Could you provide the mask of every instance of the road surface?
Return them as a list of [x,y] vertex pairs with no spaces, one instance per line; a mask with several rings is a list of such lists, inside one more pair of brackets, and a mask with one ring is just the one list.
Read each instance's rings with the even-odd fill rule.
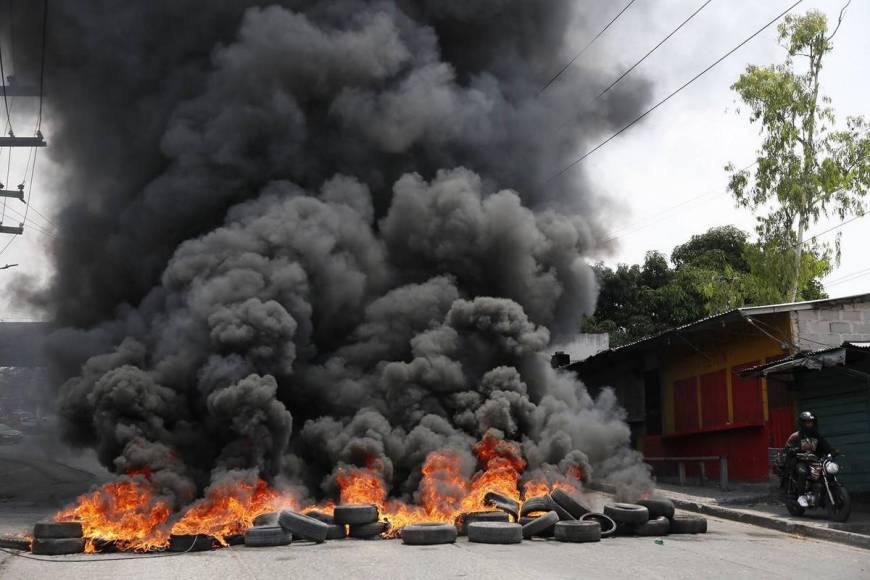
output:
[[248,548],[241,546],[216,551],[157,557],[132,555],[130,560],[113,560],[121,555],[53,557],[51,562],[35,561],[0,553],[0,578],[12,580],[41,580],[60,577],[65,580],[174,579],[182,580],[215,579],[247,580],[281,578],[329,580],[366,579],[388,580],[414,578],[443,580],[448,578],[553,579],[575,578],[592,579],[692,579],[718,578],[851,579],[870,578],[870,552],[856,548],[800,538],[725,520],[710,519],[710,532],[702,536],[665,536],[663,545],[657,545],[652,538],[617,537],[594,544],[564,544],[549,540],[536,540],[513,546],[494,546],[468,543],[463,537],[454,545],[426,547],[407,547],[397,540],[345,540],[316,545],[301,543],[275,548]]

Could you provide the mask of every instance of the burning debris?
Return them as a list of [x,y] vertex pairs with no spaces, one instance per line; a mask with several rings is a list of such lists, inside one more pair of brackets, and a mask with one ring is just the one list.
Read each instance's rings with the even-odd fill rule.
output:
[[[70,91],[51,103],[55,146],[70,204],[61,212],[54,251],[57,270],[50,287],[29,294],[51,311],[60,326],[49,342],[65,436],[74,444],[93,447],[118,479],[81,497],[56,520],[81,522],[84,550],[150,551],[238,541],[263,513],[333,514],[326,534],[398,536],[409,524],[454,523],[462,514],[505,509],[514,526],[522,499],[578,489],[592,477],[612,482],[631,500],[652,489],[647,467],[631,446],[625,414],[608,388],[593,398],[571,374],[551,367],[546,354],[551,344],[575,333],[583,316],[594,309],[596,286],[586,258],[604,243],[603,201],[575,180],[543,181],[588,141],[634,117],[648,96],[645,81],[626,79],[617,99],[592,99],[605,80],[594,63],[584,64],[542,95],[539,84],[562,59],[570,24],[584,19],[575,2],[381,0],[293,1],[262,7],[250,3],[132,3],[84,9],[76,2],[57,2],[48,74]],[[372,504],[383,519],[343,528],[335,505]],[[82,141],[81,123],[100,128],[98,140]],[[284,541],[274,527],[251,541]],[[204,24],[191,33],[187,13],[197,13]]]

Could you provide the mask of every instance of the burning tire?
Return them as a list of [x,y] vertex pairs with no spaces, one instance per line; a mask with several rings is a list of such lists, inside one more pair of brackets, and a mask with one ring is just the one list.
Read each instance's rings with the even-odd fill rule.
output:
[[543,496],[539,496],[527,499],[522,505],[520,512],[520,516],[525,516],[531,513],[540,512],[547,512],[553,510],[553,501],[548,494]]
[[254,518],[253,523],[253,527],[266,526],[272,526],[277,525],[279,514],[278,512],[268,512],[259,515]]
[[487,505],[495,507],[507,513],[512,517],[513,521],[518,521],[520,516],[519,513],[519,504],[514,500],[504,495],[497,492],[488,492],[484,497],[483,501]]
[[604,514],[608,516],[618,524],[639,525],[647,522],[650,518],[648,509],[642,505],[623,503],[615,503],[604,505]]
[[329,529],[329,525],[313,518],[287,510],[283,510],[279,515],[278,522],[281,528],[292,534],[292,536],[320,543],[326,540]]
[[390,529],[389,523],[382,521],[378,521],[355,525],[351,525],[349,535],[354,538],[363,539],[370,539],[378,537]]
[[[519,523],[524,526],[529,523],[537,519],[540,516],[523,516],[519,519]],[[551,527],[539,534],[539,537],[549,538],[554,536],[554,527]]]
[[578,519],[587,513],[593,511],[589,507],[565,491],[560,489],[556,489],[551,492],[550,496],[554,503],[569,513],[574,519]]
[[467,535],[468,525],[473,522],[495,522],[508,523],[510,518],[507,513],[500,511],[489,511],[485,512],[471,512],[459,515],[459,535],[463,536]]
[[649,498],[651,499],[640,500],[636,503],[647,508],[651,520],[660,517],[665,517],[669,519],[673,517],[675,512],[675,508],[673,503],[670,499],[656,498]]
[[232,535],[225,536],[224,540],[228,545],[232,546],[237,545],[241,545],[245,543],[245,538],[244,534],[230,534]]
[[328,530],[326,538],[328,540],[334,540],[343,539],[347,537],[346,528],[344,525],[328,524]]
[[281,527],[277,525],[272,526],[260,526],[249,528],[244,532],[244,544],[249,547],[268,547],[289,545],[292,540],[292,535]]
[[334,517],[331,515],[320,511],[312,510],[304,513],[306,516],[320,521],[331,525],[335,524]]
[[333,518],[335,524],[352,526],[377,522],[379,516],[377,507],[369,504],[361,504],[359,505],[346,505],[336,506],[333,513]]
[[207,551],[213,549],[217,542],[213,536],[204,534],[189,535],[185,534],[171,534],[168,551],[173,552],[190,552]]
[[468,539],[470,542],[491,544],[512,544],[521,543],[523,539],[523,526],[516,523],[475,521],[468,524]]
[[403,543],[409,545],[434,545],[454,543],[457,537],[457,532],[456,527],[448,524],[434,523],[423,523],[409,525],[402,529],[401,536]]
[[44,521],[35,523],[33,533],[34,538],[49,539],[55,538],[57,539],[80,538],[83,536],[82,523],[75,521],[64,522]]
[[30,541],[28,539],[20,537],[0,537],[0,548],[1,548],[25,551],[29,550]]
[[560,521],[560,515],[555,511],[549,511],[522,526],[522,535],[525,539],[529,539],[537,535],[541,535],[552,529],[556,523]]
[[597,542],[601,540],[602,534],[601,526],[598,521],[587,520],[589,521],[561,521],[555,524],[555,531],[554,536],[557,541],[576,543]]
[[670,520],[662,515],[651,520],[634,528],[634,532],[639,536],[660,536],[667,535],[670,530]]
[[703,533],[706,529],[707,525],[705,519],[697,516],[685,516],[675,515],[670,521],[670,534],[690,534]]
[[38,555],[57,555],[76,554],[84,551],[84,539],[80,537],[78,538],[34,538],[31,547],[32,553]]
[[602,538],[610,537],[616,532],[616,522],[607,515],[595,512],[591,512],[586,514],[581,517],[581,521],[594,521],[598,523],[600,528]]

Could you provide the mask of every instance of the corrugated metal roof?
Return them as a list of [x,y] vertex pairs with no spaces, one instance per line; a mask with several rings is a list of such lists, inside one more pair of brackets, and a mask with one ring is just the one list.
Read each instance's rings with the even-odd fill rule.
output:
[[[843,297],[769,305],[742,307],[706,317],[656,334],[645,337],[633,342],[606,350],[579,362],[583,363],[591,361],[597,358],[630,350],[645,343],[650,343],[658,339],[687,330],[699,328],[715,321],[723,321],[738,316],[742,318],[749,316],[801,310],[808,310],[836,304],[860,301],[870,301],[870,293],[862,293]],[[870,348],[870,346],[857,348]],[[869,345],[870,343],[859,343]]]

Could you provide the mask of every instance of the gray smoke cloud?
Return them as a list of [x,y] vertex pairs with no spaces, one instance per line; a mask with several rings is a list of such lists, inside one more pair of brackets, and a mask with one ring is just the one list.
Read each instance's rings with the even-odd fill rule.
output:
[[608,79],[595,63],[580,64],[541,96],[538,89],[568,55],[566,37],[589,32],[570,0],[531,3],[518,0],[285,1],[266,5],[238,1],[113,3],[103,2],[54,2],[48,78],[65,91],[50,102],[51,152],[67,171],[68,197],[53,250],[57,271],[50,287],[33,295],[59,322],[50,347],[60,387],[59,402],[69,440],[96,447],[102,461],[120,471],[145,468],[182,505],[220,475],[254,469],[264,477],[306,487],[314,495],[334,492],[336,469],[375,466],[394,494],[413,497],[427,453],[453,448],[473,473],[472,444],[489,431],[520,442],[532,471],[553,478],[575,463],[588,473],[633,485],[649,484],[614,395],[607,389],[594,401],[574,378],[549,368],[547,346],[576,332],[582,316],[595,308],[595,276],[584,259],[604,238],[599,212],[602,200],[586,188],[581,173],[559,181],[546,179],[584,148],[637,113],[649,95],[646,81],[628,79],[615,99],[593,98]]

